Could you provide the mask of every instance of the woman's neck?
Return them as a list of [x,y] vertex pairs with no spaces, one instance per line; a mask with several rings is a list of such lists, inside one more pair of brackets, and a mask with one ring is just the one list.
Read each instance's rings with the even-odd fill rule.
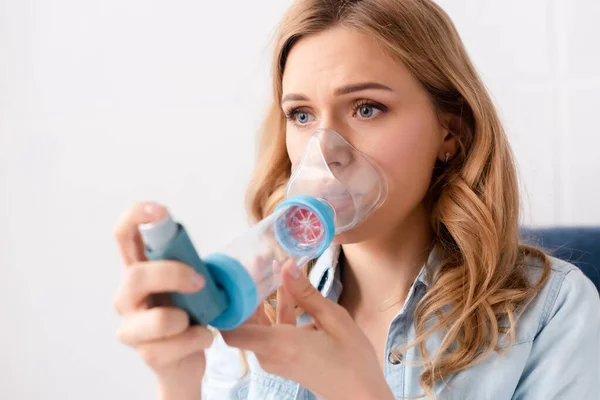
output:
[[406,219],[402,225],[398,226],[389,233],[360,243],[343,245],[342,272],[343,293],[340,302],[351,313],[381,311],[395,305],[401,308],[410,288],[428,257],[431,248],[433,235],[429,222],[429,214],[424,207],[419,207]]

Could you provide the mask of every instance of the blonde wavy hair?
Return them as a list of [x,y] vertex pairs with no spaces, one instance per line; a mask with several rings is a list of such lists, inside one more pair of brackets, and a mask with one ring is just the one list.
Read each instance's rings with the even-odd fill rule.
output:
[[[451,114],[459,123],[450,129],[459,139],[460,151],[450,164],[437,168],[430,186],[432,205],[431,223],[437,246],[443,256],[440,266],[429,277],[429,290],[417,307],[414,317],[417,338],[406,347],[419,346],[423,368],[420,383],[426,397],[432,396],[435,382],[472,366],[494,351],[500,351],[501,334],[506,335],[511,345],[514,341],[516,320],[546,280],[549,272],[549,259],[539,250],[521,244],[519,240],[519,192],[513,157],[504,131],[492,101],[477,73],[450,18],[436,3],[427,0],[299,0],[294,2],[280,24],[276,38],[273,65],[273,99],[263,124],[258,150],[257,163],[247,195],[249,213],[255,222],[270,214],[283,199],[285,186],[290,176],[291,163],[287,155],[285,143],[286,119],[280,107],[282,80],[287,54],[298,39],[337,26],[344,26],[367,35],[408,69],[427,91],[438,114]],[[541,279],[534,285],[529,282],[522,267],[526,256],[538,257],[545,266]],[[441,346],[431,355],[424,340],[436,330],[443,330]],[[272,321],[274,314],[272,299],[268,299],[264,307]]]

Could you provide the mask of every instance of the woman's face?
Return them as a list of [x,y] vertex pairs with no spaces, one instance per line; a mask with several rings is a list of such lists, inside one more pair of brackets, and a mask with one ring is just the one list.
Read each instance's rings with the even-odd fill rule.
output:
[[425,90],[403,65],[385,54],[366,36],[346,28],[336,27],[315,35],[304,37],[294,45],[287,59],[283,79],[282,107],[288,119],[286,129],[286,143],[288,154],[294,169],[302,156],[309,138],[319,128],[334,130],[353,146],[373,159],[382,169],[388,181],[389,192],[386,202],[362,224],[336,238],[337,243],[347,243],[361,241],[401,226],[423,201],[429,186],[436,158],[443,159],[446,151],[452,152],[453,139],[441,125]]

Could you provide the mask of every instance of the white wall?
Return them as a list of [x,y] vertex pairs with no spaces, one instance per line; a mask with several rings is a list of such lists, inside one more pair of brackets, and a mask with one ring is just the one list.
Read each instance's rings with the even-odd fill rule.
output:
[[452,17],[485,81],[493,95],[502,114],[518,162],[523,185],[524,223],[538,225],[567,224],[600,224],[600,131],[598,118],[600,105],[600,3],[594,0],[507,0],[503,1],[481,0],[440,0],[439,2]]
[[[152,376],[133,352],[118,344],[114,334],[119,322],[111,307],[121,271],[111,233],[114,221],[126,206],[137,199],[155,199],[169,205],[176,217],[183,219],[200,250],[208,253],[246,226],[242,197],[253,159],[253,139],[268,94],[269,35],[289,1],[181,2],[95,0],[0,0],[0,290],[2,313],[0,336],[0,398],[12,399],[109,399],[152,398],[154,386]],[[525,221],[536,224],[600,224],[600,184],[600,134],[596,120],[600,106],[599,3],[593,0],[464,1],[440,1],[453,17],[475,61],[496,99],[512,139],[527,193]]]

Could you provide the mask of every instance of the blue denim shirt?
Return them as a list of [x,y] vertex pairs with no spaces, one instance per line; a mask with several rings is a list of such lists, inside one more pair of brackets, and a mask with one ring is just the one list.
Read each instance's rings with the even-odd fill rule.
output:
[[[438,383],[433,389],[439,399],[481,400],[528,399],[600,399],[600,297],[594,285],[576,266],[551,257],[551,273],[548,281],[518,321],[516,340],[510,349],[502,355],[494,353],[481,362]],[[208,354],[208,365],[203,386],[203,400],[221,399],[256,400],[313,400],[317,399],[309,390],[290,380],[267,373],[262,369],[254,356],[249,354],[249,373],[241,380],[243,370],[238,351],[227,347],[219,336]],[[393,350],[415,338],[413,315],[416,305],[427,291],[424,267],[413,284],[403,307],[390,324],[387,336],[384,375],[396,399],[423,394],[419,382],[422,367],[406,365],[418,360],[418,348],[411,348],[399,356]],[[333,246],[321,256],[311,271],[309,279],[329,300],[337,302],[343,289],[337,264],[339,247]],[[542,274],[542,265],[531,257],[526,264],[529,277],[534,283]],[[441,334],[437,333],[427,339],[428,348],[432,353],[441,340]],[[310,316],[302,315],[298,319],[299,325],[310,321]],[[433,252],[427,264],[435,263]]]

